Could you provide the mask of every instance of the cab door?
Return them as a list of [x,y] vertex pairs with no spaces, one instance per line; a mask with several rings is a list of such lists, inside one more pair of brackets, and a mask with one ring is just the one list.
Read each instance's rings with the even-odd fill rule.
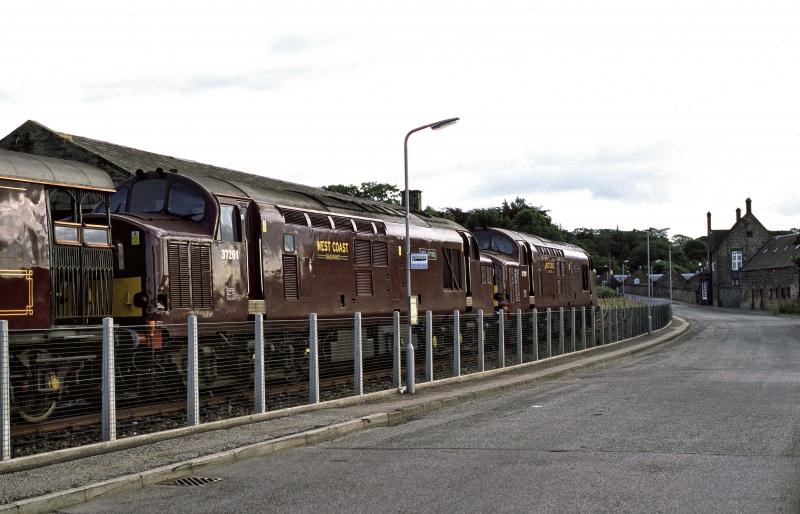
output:
[[223,320],[227,318],[240,319],[247,313],[249,292],[247,280],[248,276],[247,269],[248,256],[246,244],[243,237],[242,222],[243,218],[239,205],[231,204],[220,204],[219,219],[216,239],[213,244],[214,252],[212,270],[213,275],[214,307],[214,317]]

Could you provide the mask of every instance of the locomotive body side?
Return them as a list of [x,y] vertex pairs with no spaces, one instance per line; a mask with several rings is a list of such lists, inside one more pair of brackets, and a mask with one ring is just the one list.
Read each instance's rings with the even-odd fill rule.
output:
[[595,305],[590,256],[585,251],[573,245],[551,241],[528,234],[504,229],[486,228],[474,232],[482,253],[494,263],[497,286],[496,298],[499,308],[506,310],[527,309],[535,307],[539,309]]

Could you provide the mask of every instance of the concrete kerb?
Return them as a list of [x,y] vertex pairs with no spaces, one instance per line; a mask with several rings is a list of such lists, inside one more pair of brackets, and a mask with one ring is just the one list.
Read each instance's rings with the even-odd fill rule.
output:
[[[521,388],[546,379],[552,379],[576,370],[602,364],[639,353],[678,339],[688,331],[691,324],[676,316],[682,324],[674,333],[661,334],[652,340],[638,345],[630,345],[632,339],[613,343],[618,348],[614,351],[600,353],[578,362],[571,362],[565,359],[558,365],[543,369],[533,376],[520,377],[515,381],[513,375],[518,374],[538,362],[551,361],[559,357],[504,368],[505,373],[493,373],[492,375],[506,374],[513,381],[494,385],[475,391],[465,391],[442,398],[433,398],[388,412],[379,413],[339,423],[193,459],[187,461],[76,488],[18,501],[12,504],[0,506],[0,513],[11,512],[45,512],[83,503],[96,498],[117,492],[142,489],[147,486],[185,477],[211,467],[247,460],[290,448],[309,445],[338,438],[348,434],[375,427],[399,424],[431,411]],[[466,382],[470,376],[448,378],[450,383]],[[610,348],[612,344],[575,352],[585,354],[598,348]],[[627,343],[624,348],[619,348],[622,343]]]

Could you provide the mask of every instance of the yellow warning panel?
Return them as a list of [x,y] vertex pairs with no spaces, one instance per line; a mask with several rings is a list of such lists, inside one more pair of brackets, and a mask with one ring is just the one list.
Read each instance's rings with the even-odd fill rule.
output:
[[114,317],[138,317],[142,316],[142,309],[133,305],[133,299],[135,294],[141,292],[141,277],[130,277],[128,278],[118,278],[114,279],[113,296],[113,308],[112,313]]

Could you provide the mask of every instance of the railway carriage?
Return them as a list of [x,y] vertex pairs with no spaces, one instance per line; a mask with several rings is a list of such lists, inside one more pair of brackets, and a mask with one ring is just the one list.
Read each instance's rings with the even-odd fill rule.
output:
[[[6,319],[12,332],[11,373],[13,409],[29,422],[44,419],[52,412],[66,385],[72,382],[80,371],[95,360],[98,348],[90,346],[95,334],[79,328],[83,325],[96,325],[111,312],[113,257],[109,233],[108,197],[114,190],[110,178],[104,171],[81,163],[0,150],[0,299],[0,319]],[[87,346],[80,352],[64,352],[67,341],[75,347]]]

